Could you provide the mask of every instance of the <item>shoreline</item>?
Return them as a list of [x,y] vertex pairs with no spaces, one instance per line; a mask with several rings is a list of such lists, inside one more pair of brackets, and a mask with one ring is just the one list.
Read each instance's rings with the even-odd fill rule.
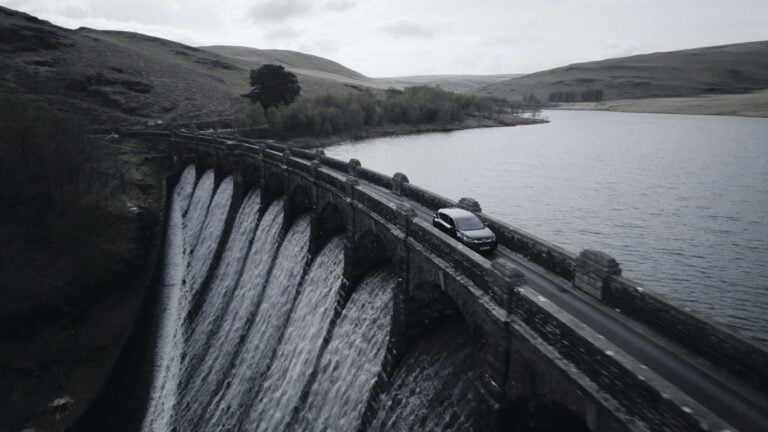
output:
[[584,102],[564,103],[544,109],[559,110],[598,111],[646,113],[733,116],[763,118],[768,118],[768,90],[758,91],[758,92],[739,94],[707,95],[687,97],[679,97],[632,99],[610,100],[598,102]]
[[349,141],[356,141],[375,138],[437,132],[448,132],[471,129],[497,127],[506,127],[547,123],[547,120],[526,118],[508,115],[491,118],[485,118],[471,117],[459,123],[418,125],[410,124],[384,125],[371,128],[353,134],[316,138],[299,137],[279,141],[288,145],[304,149],[328,147]]

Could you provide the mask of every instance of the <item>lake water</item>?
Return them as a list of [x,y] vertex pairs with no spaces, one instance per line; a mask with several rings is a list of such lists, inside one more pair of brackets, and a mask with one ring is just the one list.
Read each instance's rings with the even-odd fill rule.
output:
[[485,213],[577,253],[586,248],[603,250],[622,263],[623,275],[768,344],[768,119],[730,117],[571,111],[548,111],[543,114],[551,123],[541,125],[483,129],[372,139],[327,148],[326,154],[344,160],[357,157],[364,166],[388,175],[403,171],[413,183],[458,201],[461,196],[477,198]]

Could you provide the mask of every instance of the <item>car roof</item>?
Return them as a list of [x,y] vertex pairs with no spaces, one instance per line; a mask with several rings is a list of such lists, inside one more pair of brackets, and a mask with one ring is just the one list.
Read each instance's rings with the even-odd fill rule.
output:
[[462,217],[473,217],[477,218],[477,216],[471,212],[460,208],[453,207],[449,208],[442,208],[438,210],[438,213],[443,213],[453,218]]

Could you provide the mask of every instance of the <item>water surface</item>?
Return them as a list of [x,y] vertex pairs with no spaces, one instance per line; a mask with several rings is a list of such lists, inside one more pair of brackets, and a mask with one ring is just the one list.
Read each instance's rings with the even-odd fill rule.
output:
[[686,306],[714,317],[763,342],[768,342],[768,139],[768,119],[712,116],[563,111],[544,112],[551,122],[544,125],[483,129],[374,139],[328,148],[326,154],[344,160],[357,157],[364,166],[388,175],[403,171],[413,183],[455,200],[466,196],[478,199],[485,213],[577,253],[586,248],[603,250],[621,262],[625,275]]

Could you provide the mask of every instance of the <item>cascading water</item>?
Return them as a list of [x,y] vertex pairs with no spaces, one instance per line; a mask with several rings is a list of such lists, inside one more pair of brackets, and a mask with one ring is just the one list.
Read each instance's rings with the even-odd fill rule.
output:
[[243,348],[227,380],[227,384],[214,403],[215,412],[211,412],[204,430],[234,430],[242,419],[267,371],[289,317],[308,256],[310,225],[309,216],[304,216],[295,222],[287,234],[280,249],[253,323],[247,337],[243,340]]
[[483,405],[473,383],[477,380],[478,370],[476,366],[475,351],[470,335],[466,328],[457,322],[435,331],[420,343],[407,355],[395,376],[389,391],[380,396],[379,410],[369,430],[374,431],[465,431],[484,430],[478,423],[484,418]]
[[[241,339],[247,330],[254,311],[257,307],[279,243],[282,226],[284,207],[284,200],[277,200],[270,207],[265,214],[257,230],[247,259],[244,265],[242,274],[233,294],[234,301],[230,302],[219,327],[208,340],[201,341],[200,345],[185,347],[190,353],[204,352],[200,365],[192,365],[187,362],[182,363],[181,403],[176,410],[178,426],[183,430],[199,430],[200,424],[205,418],[207,409],[215,395],[224,383],[229,366],[241,346]],[[198,356],[192,353],[188,358]]]
[[[244,199],[209,285],[202,287],[224,228],[233,192],[233,180],[227,177],[214,193],[214,174],[209,169],[195,185],[195,170],[192,165],[183,172],[171,198],[165,246],[160,326],[158,330],[154,380],[142,430],[146,432],[229,430],[287,431],[358,430],[366,407],[380,407],[369,430],[478,430],[483,408],[472,384],[477,379],[471,340],[466,328],[453,324],[434,332],[405,357],[385,394],[372,395],[374,384],[380,375],[389,338],[396,276],[392,268],[378,270],[364,279],[339,315],[335,314],[344,268],[344,243],[341,236],[332,239],[316,256],[308,271],[310,216],[299,217],[280,244],[286,203],[281,199],[273,202],[259,223],[260,191],[252,191]],[[322,350],[331,328],[330,342]],[[373,396],[378,403],[370,405]]]
[[233,177],[227,177],[220,184],[209,206],[205,221],[200,231],[196,245],[190,252],[189,268],[186,283],[189,295],[194,297],[200,288],[207,274],[225,224],[227,215],[233,192]]
[[197,243],[200,233],[205,221],[213,192],[215,177],[213,170],[208,170],[203,175],[198,182],[195,189],[188,207],[183,214],[184,240],[184,254],[190,256]]
[[292,413],[309,378],[331,320],[336,302],[338,289],[341,287],[344,257],[342,237],[336,237],[330,241],[315,259],[302,285],[301,292],[292,313],[285,332],[264,383],[243,429],[274,432],[285,430]]
[[383,269],[375,272],[365,279],[352,296],[340,317],[329,346],[323,354],[318,371],[318,375],[312,387],[306,404],[300,412],[297,430],[304,431],[355,431],[360,423],[375,379],[381,370],[387,342],[392,311],[392,291],[398,279],[390,269]]
[[195,166],[189,166],[184,170],[174,191],[169,208],[164,255],[164,266],[162,278],[162,298],[155,358],[155,369],[148,407],[142,427],[142,431],[166,431],[171,429],[172,414],[176,401],[183,339],[182,326],[184,311],[180,310],[181,291],[186,263],[183,248],[183,214],[189,207],[195,180]]
[[[228,308],[235,286],[239,279],[258,224],[259,209],[261,202],[261,195],[259,190],[252,190],[245,198],[235,221],[228,241],[217,269],[213,277],[210,288],[199,312],[192,323],[187,339],[187,346],[198,347],[205,345],[220,322],[224,313]],[[188,368],[195,368],[201,361],[207,350],[201,349],[195,349],[187,352],[187,358]]]

